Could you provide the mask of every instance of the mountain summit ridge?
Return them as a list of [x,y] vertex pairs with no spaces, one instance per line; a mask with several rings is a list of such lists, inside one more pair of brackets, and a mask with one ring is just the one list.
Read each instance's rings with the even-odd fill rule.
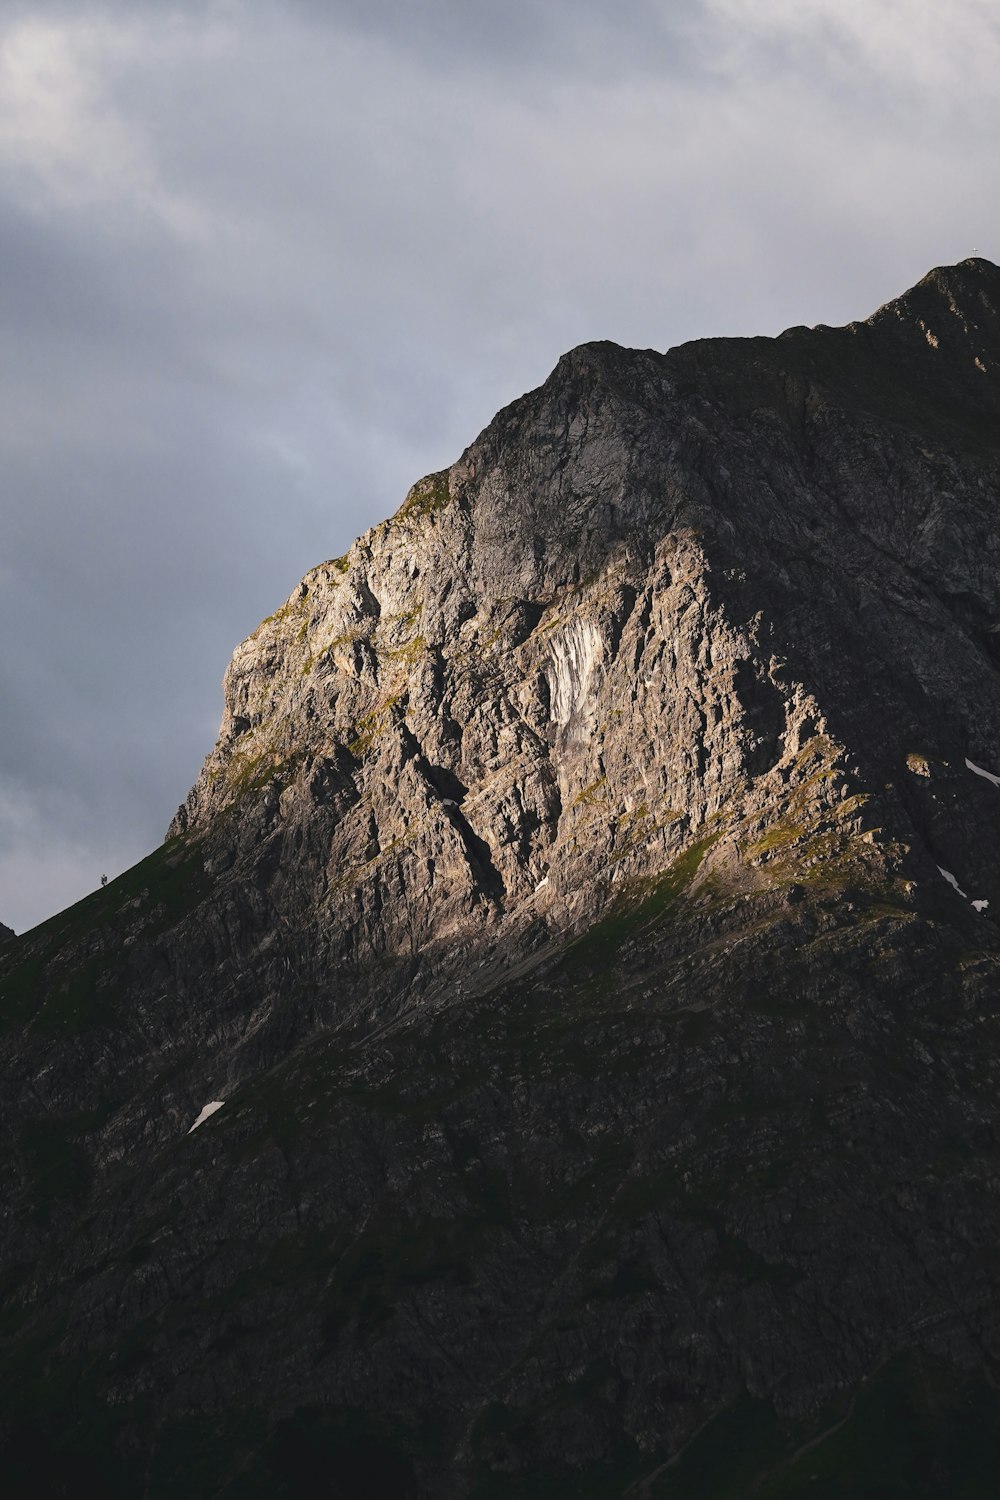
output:
[[[450,468],[416,483],[395,515],[313,570],[232,657],[219,738],[160,851],[115,883],[0,950],[8,1195],[0,1232],[12,1308],[1,1433],[12,1474],[59,1495],[83,1466],[109,1493],[176,1492],[178,1443],[203,1494],[308,1494],[322,1473],[342,1487],[449,1496],[565,1492],[793,1496],[818,1473],[811,1494],[922,1494],[992,1483],[999,1429],[991,1371],[1000,1354],[998,1117],[1000,914],[1000,596],[997,267],[979,259],[937,270],[863,323],[644,351],[595,342],[568,352],[544,384],[504,409]],[[934,1462],[918,1463],[885,1412],[922,1425]]]
[[977,324],[977,316],[986,318],[994,333],[1000,300],[1000,267],[985,257],[973,256],[955,264],[935,267],[906,292],[884,304],[865,320],[867,324],[874,325],[888,315],[905,322],[908,317],[918,317],[936,306],[939,313],[958,319],[964,333],[969,334]]

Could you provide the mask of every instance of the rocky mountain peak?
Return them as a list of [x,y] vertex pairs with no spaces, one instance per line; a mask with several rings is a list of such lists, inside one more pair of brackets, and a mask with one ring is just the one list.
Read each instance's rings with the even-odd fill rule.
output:
[[978,256],[955,265],[935,268],[910,291],[881,308],[867,320],[867,326],[879,334],[901,340],[900,351],[905,347],[913,358],[926,358],[924,346],[968,382],[979,404],[996,409],[998,399],[994,380],[976,382],[973,375],[995,375],[1000,365],[1000,267]]
[[[960,865],[978,900],[992,900],[996,877],[980,846],[968,842],[967,816],[997,818],[978,792],[944,829],[933,806],[942,793],[906,776],[894,813],[885,798],[911,753],[951,766],[992,753],[975,701],[996,712],[997,684],[979,671],[996,653],[998,542],[981,494],[996,432],[982,420],[993,402],[988,352],[997,267],[978,260],[939,270],[863,324],[795,331],[777,340],[700,341],[662,355],[595,342],[570,351],[543,385],[502,411],[452,467],[416,483],[395,515],[359,539],[346,556],[316,568],[233,656],[220,739],[170,833],[207,840],[212,871],[234,866],[281,907],[297,890],[340,955],[356,963],[438,947],[474,943],[487,955],[531,951],[588,924],[618,892],[657,875],[704,833],[733,893],[774,887],[773,859],[736,858],[734,850],[763,848],[776,819],[841,850],[838,879],[916,893],[938,868]],[[860,478],[858,444],[878,479]],[[857,689],[847,690],[840,663],[849,661]],[[872,694],[885,712],[873,729]]]
[[[990,1493],[996,1473],[1000,1136],[996,1107],[1000,1045],[1000,539],[1000,461],[994,380],[998,268],[978,259],[936,271],[864,322],[755,339],[697,341],[663,354],[594,342],[569,352],[544,384],[503,410],[451,467],[417,482],[394,515],[307,576],[232,657],[219,738],[160,852],[0,953],[7,1203],[0,1225],[10,1311],[2,1442],[43,1493],[68,1453],[93,1466],[92,1431],[112,1434],[92,1486],[109,1493],[173,1493],[179,1433],[209,1495],[243,1475],[248,1493],[314,1494],[301,1454],[360,1490],[473,1497],[527,1490],[631,1494],[770,1495],[874,1493],[888,1457],[901,1494]],[[915,1465],[887,1413],[924,1435],[935,1462]],[[39,1442],[30,1392],[67,1394]]]
[[899,319],[935,311],[956,320],[964,332],[982,317],[993,318],[1000,295],[1000,267],[983,257],[971,257],[954,265],[935,267],[911,289],[883,306],[865,321],[869,324],[875,324],[889,316]]

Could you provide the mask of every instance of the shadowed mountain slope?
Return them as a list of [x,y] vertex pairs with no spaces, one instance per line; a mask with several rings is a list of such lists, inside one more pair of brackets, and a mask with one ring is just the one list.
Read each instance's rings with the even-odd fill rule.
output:
[[545,384],[505,409],[450,469],[416,484],[397,513],[306,579],[233,655],[219,739],[162,848],[122,878],[0,950],[4,1300],[0,1435],[13,1493],[293,1497],[311,1495],[782,1497],[993,1495],[1000,1452],[1000,982],[1000,269],[979,258],[939,270],[864,322],[761,339],[698,341],[665,354],[591,343],[566,354]]

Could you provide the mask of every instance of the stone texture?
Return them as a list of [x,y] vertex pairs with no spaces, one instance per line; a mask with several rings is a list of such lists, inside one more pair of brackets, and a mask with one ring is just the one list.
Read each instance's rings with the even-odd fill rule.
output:
[[[451,469],[417,483],[395,515],[307,577],[232,658],[219,740],[161,849],[128,875],[3,950],[0,973],[5,1029],[3,1264],[9,1269],[4,1452],[17,1482],[66,1494],[85,1472],[111,1493],[288,1495],[328,1493],[797,1495],[986,1493],[996,1466],[1000,1182],[997,1133],[1000,775],[998,463],[1000,270],[974,259],[938,271],[865,322],[762,339],[701,341],[664,354],[588,344],[565,356],[545,384],[501,412]],[[206,1103],[225,1103],[188,1136]]]

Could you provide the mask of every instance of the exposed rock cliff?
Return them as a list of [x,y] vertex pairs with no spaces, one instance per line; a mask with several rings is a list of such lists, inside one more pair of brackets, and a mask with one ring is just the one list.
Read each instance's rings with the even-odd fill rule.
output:
[[219,741],[160,852],[82,904],[5,947],[0,962],[8,1073],[2,1106],[9,1190],[0,1231],[8,1274],[6,1454],[17,1481],[68,1495],[82,1473],[121,1494],[312,1495],[319,1472],[332,1493],[682,1495],[986,1494],[1000,1451],[993,1373],[1000,1354],[1000,1157],[998,1153],[1000,830],[999,269],[975,259],[935,273],[862,324],[690,344],[667,354],[585,344],[495,420],[452,468],[418,483],[394,517],[312,572],[232,658]]

